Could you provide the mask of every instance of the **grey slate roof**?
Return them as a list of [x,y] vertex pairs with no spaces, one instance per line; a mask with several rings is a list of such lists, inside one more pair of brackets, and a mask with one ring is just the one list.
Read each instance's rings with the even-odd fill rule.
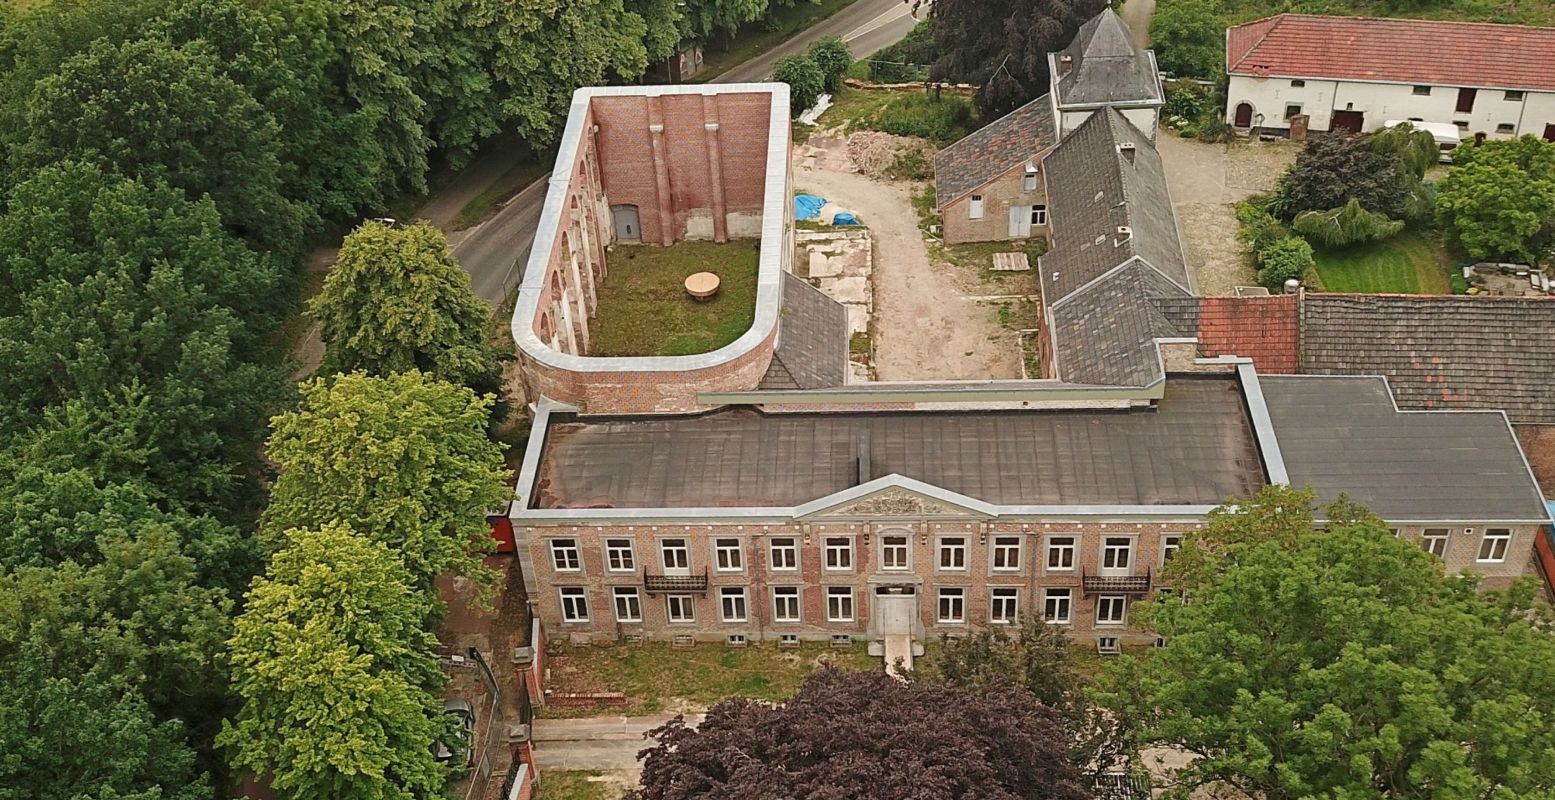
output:
[[617,418],[552,416],[546,435],[532,502],[543,508],[793,507],[890,474],[899,474],[998,505],[1210,505],[1255,492],[1265,479],[1237,382],[1231,378],[1174,378],[1156,410],[810,413],[765,413],[749,407],[729,408],[697,416]]
[[760,389],[816,389],[841,385],[846,382],[849,340],[847,313],[844,306],[800,278],[785,272],[782,276],[783,303],[779,319],[779,342],[768,370],[759,385]]
[[1397,412],[1383,377],[1261,376],[1260,383],[1291,484],[1311,486],[1325,502],[1344,492],[1389,521],[1496,522],[1547,520],[1547,511],[1505,416],[1495,412]]
[[1302,302],[1300,369],[1302,373],[1383,375],[1388,378],[1401,407],[1416,409],[1502,409],[1517,423],[1555,424],[1555,299],[1454,296],[1343,295],[1307,293]]
[[941,150],[934,156],[936,200],[940,207],[986,184],[998,176],[1053,147],[1058,137],[1049,96],[1044,94]]
[[1073,295],[1051,311],[1058,373],[1066,383],[1105,385],[1145,386],[1165,377],[1154,339],[1178,337],[1184,335],[1153,301],[1152,295],[1164,294],[1173,299],[1190,299],[1188,293],[1163,278],[1160,274],[1137,260],[1090,288]]
[[1129,105],[1159,103],[1164,101],[1153,52],[1141,49],[1133,44],[1127,27],[1114,11],[1109,7],[1081,26],[1072,42],[1052,60],[1056,67],[1067,54],[1072,60],[1071,68],[1055,82],[1059,107],[1094,106],[1108,104]]

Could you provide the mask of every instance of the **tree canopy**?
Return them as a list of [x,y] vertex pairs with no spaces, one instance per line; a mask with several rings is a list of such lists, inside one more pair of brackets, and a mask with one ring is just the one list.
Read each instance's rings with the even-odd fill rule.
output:
[[1354,198],[1365,209],[1396,219],[1404,215],[1408,187],[1398,154],[1374,149],[1366,137],[1337,134],[1311,136],[1296,161],[1278,181],[1275,209],[1286,221],[1305,211],[1325,211],[1342,207]]
[[1462,144],[1453,151],[1454,168],[1439,183],[1436,201],[1437,216],[1450,239],[1476,259],[1532,261],[1548,246],[1555,228],[1555,145],[1527,135],[1515,139],[1488,141],[1480,145]]
[[1049,91],[1048,54],[1066,48],[1082,24],[1108,6],[1105,0],[936,0],[931,9],[937,58],[931,69],[932,78],[979,85],[976,102],[983,119],[993,120]]
[[1211,80],[1223,80],[1225,68],[1225,39],[1227,24],[1219,0],[1168,0],[1157,5],[1149,26],[1150,37],[1160,70],[1175,76]]

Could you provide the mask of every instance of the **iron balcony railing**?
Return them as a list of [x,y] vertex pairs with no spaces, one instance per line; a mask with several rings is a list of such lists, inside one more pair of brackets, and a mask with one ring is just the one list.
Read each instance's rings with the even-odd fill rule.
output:
[[1148,567],[1143,575],[1116,576],[1082,573],[1082,591],[1086,594],[1109,594],[1148,595],[1152,587],[1152,576]]
[[700,575],[657,575],[648,573],[646,568],[643,573],[643,583],[645,591],[649,594],[678,594],[695,593],[704,595],[707,591],[709,578],[706,570]]

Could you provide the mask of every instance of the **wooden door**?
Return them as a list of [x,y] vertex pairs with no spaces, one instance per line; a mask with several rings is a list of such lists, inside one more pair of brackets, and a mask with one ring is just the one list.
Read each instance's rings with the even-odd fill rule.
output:
[[1242,102],[1237,105],[1234,112],[1233,125],[1238,128],[1250,128],[1252,123],[1253,108],[1248,102]]
[[1008,222],[1009,238],[1025,238],[1030,236],[1031,226],[1030,206],[1013,204],[1009,207]]
[[1555,123],[1550,123],[1545,126],[1543,134],[1543,139],[1546,141],[1555,142]]
[[1362,132],[1364,124],[1364,112],[1356,111],[1334,111],[1330,130],[1335,131],[1345,131],[1355,134]]
[[1456,113],[1462,113],[1466,114],[1472,112],[1477,93],[1477,90],[1473,88],[1460,88],[1458,94],[1455,109]]

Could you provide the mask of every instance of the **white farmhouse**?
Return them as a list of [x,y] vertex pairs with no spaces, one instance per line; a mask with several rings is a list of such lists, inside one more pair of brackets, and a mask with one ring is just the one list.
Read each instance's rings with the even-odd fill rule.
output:
[[1391,119],[1455,124],[1463,138],[1508,138],[1529,133],[1555,142],[1555,29],[1476,23],[1280,14],[1227,29],[1227,118],[1239,129],[1285,134],[1294,129],[1374,131]]

